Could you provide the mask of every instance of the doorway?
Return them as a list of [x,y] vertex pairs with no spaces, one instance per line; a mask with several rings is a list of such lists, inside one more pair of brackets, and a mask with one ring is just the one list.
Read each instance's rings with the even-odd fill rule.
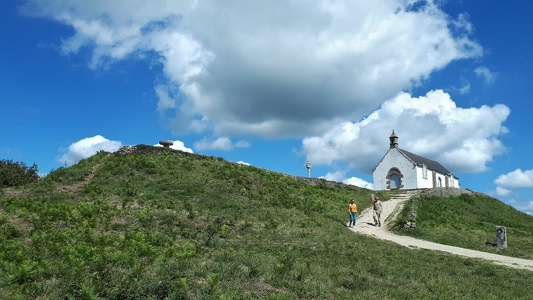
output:
[[396,189],[400,189],[404,187],[402,183],[403,176],[401,172],[398,168],[391,168],[388,173],[387,176],[387,189],[391,189],[392,190]]

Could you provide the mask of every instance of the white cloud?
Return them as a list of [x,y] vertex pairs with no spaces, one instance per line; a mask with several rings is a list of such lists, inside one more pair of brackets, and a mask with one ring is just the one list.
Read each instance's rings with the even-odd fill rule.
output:
[[102,150],[108,152],[115,152],[122,146],[121,142],[117,141],[112,141],[107,139],[100,135],[95,135],[97,136],[85,138],[81,140],[70,145],[67,152],[57,159],[58,162],[63,163],[70,165],[74,164],[97,153],[97,152]]
[[221,137],[214,139],[204,138],[194,144],[194,148],[200,151],[205,150],[224,150],[229,151],[236,147],[248,147],[251,145],[247,141],[241,140],[234,144],[230,141],[232,140],[227,137]]
[[440,90],[428,92],[424,97],[413,98],[408,94],[403,92],[383,104],[381,108],[358,122],[345,122],[338,124],[321,136],[310,137],[303,140],[303,152],[313,163],[330,165],[337,161],[349,161],[350,167],[369,174],[389,148],[389,137],[393,128],[399,137],[400,148],[439,162],[452,172],[480,172],[487,169],[486,164],[492,160],[494,156],[502,153],[505,149],[498,137],[508,131],[503,125],[510,112],[506,105],[484,106],[477,108],[458,108],[448,94]]
[[332,172],[327,173],[323,178],[330,181],[342,182],[346,184],[354,185],[360,187],[369,189],[373,189],[373,184],[365,181],[365,180],[355,177],[345,178],[346,172],[347,171],[338,171],[331,173]]
[[526,213],[530,215],[533,215],[533,201],[530,201],[523,205],[519,205],[517,208],[517,209]]
[[478,77],[480,77],[484,79],[485,83],[489,84],[494,83],[495,79],[496,81],[497,73],[491,72],[487,67],[481,66],[482,67],[477,67],[474,71]]
[[344,183],[361,187],[373,190],[373,184],[365,181],[365,180],[356,177],[352,177],[343,181]]
[[250,166],[251,166],[251,164],[243,161],[237,161],[236,163],[241,165]]
[[494,182],[497,186],[507,189],[533,188],[533,170],[529,170],[523,171],[521,169],[517,169],[509,173],[500,175]]
[[242,148],[246,148],[251,146],[252,145],[248,142],[244,140],[240,140],[235,143],[235,147]]
[[472,84],[468,83],[466,84],[462,87],[456,90],[461,94],[464,95],[464,94],[468,94],[470,91],[471,85]]
[[167,110],[176,108],[176,100],[170,95],[168,86],[167,86],[160,85],[155,87],[155,91],[159,99],[157,107],[157,109],[160,115],[163,115]]
[[[509,173],[500,175],[494,182],[497,185],[496,190],[496,195],[501,196],[506,196],[512,193],[515,195],[517,190],[524,189],[529,189],[533,188],[533,170],[525,170],[517,169]],[[507,203],[517,209],[531,215],[533,214],[533,201],[527,201],[523,199],[511,199],[507,201]]]
[[507,201],[507,205],[508,204],[512,206],[518,210],[530,215],[533,215],[533,201],[523,201],[515,199],[510,199],[512,200]]
[[508,189],[503,188],[498,186],[497,188],[496,186],[496,195],[499,196],[505,196],[511,193],[512,191]]
[[[177,141],[173,141],[173,145],[170,146],[171,149],[178,150],[186,152],[193,153],[193,150],[189,148],[185,147],[184,143],[182,141],[176,140]],[[162,145],[158,144],[157,144],[153,146],[159,147],[163,147]]]
[[218,137],[250,133],[268,137],[319,135],[341,119],[357,119],[369,113],[387,99],[429,77],[431,73],[456,60],[482,56],[482,47],[469,39],[471,25],[462,14],[456,21],[442,12],[434,1],[408,1],[400,0],[378,1],[266,1],[175,1],[171,0],[89,1],[65,0],[27,0],[25,10],[36,15],[53,18],[73,28],[74,34],[64,40],[62,47],[65,53],[73,54],[84,48],[91,50],[92,56],[89,65],[93,68],[108,67],[114,62],[130,58],[149,59],[151,63],[160,63],[169,86],[176,87],[176,94],[157,85],[156,92],[160,100],[157,109],[163,116],[165,111],[173,112],[175,132],[183,130],[197,131],[210,130]]
[[224,150],[228,151],[232,149],[232,145],[230,139],[226,137],[221,137],[214,140],[211,140],[207,138],[205,138],[195,143],[194,144],[194,148],[198,150],[198,151],[207,150],[211,150],[215,149],[220,150]]
[[329,181],[331,181],[342,182],[345,178],[346,171],[337,171],[335,172],[328,172],[325,176],[321,177]]

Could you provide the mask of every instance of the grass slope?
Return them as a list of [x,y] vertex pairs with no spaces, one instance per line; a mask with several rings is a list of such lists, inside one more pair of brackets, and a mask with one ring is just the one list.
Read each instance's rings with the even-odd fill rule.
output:
[[[353,233],[345,229],[348,199],[355,198],[361,210],[371,205],[368,190],[316,180],[301,179],[208,157],[148,146],[138,146],[131,153],[122,155],[102,152],[71,167],[59,169],[32,185],[4,190],[0,199],[0,295],[6,299],[304,299],[421,299],[530,298],[531,272],[496,266],[486,262],[423,250],[414,250]],[[387,200],[388,194],[382,193],[380,197]]]
[[[439,243],[488,252],[529,259],[533,259],[533,217],[524,213],[520,212],[496,199],[482,194],[463,194],[459,196],[441,197],[418,197],[410,199],[405,205],[398,218],[398,227],[407,221],[416,221],[417,229],[407,231],[398,230],[398,233]],[[500,250],[490,244],[496,244],[496,226],[506,226],[508,249]],[[417,212],[414,219],[412,212]]]

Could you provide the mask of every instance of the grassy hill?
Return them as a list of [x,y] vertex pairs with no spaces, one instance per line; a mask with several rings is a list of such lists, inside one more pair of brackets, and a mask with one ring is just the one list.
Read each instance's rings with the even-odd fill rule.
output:
[[[0,199],[0,298],[11,299],[347,299],[357,298],[378,299],[417,299],[530,298],[531,272],[500,267],[486,262],[431,251],[410,249],[350,232],[346,228],[348,200],[355,198],[360,210],[371,205],[369,195],[372,191],[316,179],[298,178],[213,158],[168,149],[140,145],[112,154],[102,152],[71,167],[56,170],[35,184],[2,190]],[[379,197],[385,201],[390,196],[383,191]],[[418,216],[422,218],[422,204]]]
[[[423,192],[420,197],[413,197],[405,205],[397,220],[396,230],[398,234],[403,234],[434,242],[476,250],[528,259],[533,259],[533,217],[524,213],[520,212],[496,199],[483,194],[475,193],[466,193],[456,196],[443,197],[431,196],[431,190],[425,196]],[[496,241],[496,226],[506,226],[508,249],[504,250],[497,249],[494,245]],[[415,230],[400,230],[401,224],[409,221],[415,221],[417,225]]]

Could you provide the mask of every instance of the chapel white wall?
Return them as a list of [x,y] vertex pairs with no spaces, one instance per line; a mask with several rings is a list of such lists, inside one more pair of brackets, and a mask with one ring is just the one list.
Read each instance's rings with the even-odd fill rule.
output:
[[425,171],[426,174],[424,174],[424,167],[420,166],[416,166],[417,172],[417,179],[418,177],[417,183],[417,187],[415,187],[419,189],[424,188],[432,188],[433,184],[432,171],[426,168]]
[[417,189],[417,167],[409,160],[395,148],[391,148],[386,154],[376,168],[373,173],[374,179],[374,190],[383,190],[387,189],[387,175],[390,169],[394,167],[400,170],[400,171],[403,176],[401,179],[402,189]]

